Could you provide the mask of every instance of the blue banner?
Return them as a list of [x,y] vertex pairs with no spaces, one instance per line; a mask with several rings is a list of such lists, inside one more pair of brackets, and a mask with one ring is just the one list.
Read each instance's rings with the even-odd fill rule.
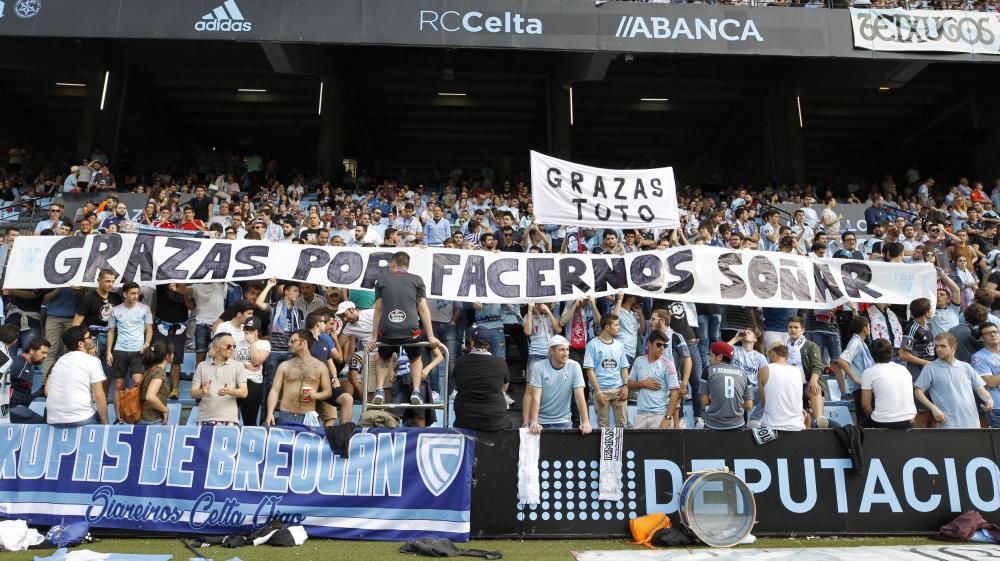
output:
[[332,453],[325,437],[301,428],[165,426],[90,426],[63,430],[44,425],[0,425],[0,517],[24,519],[34,524],[47,525],[84,519],[95,527],[196,534],[239,534],[263,527],[273,519],[304,526],[311,537],[405,541],[425,536],[469,541],[474,439],[453,429],[387,430],[375,429],[353,435],[348,459]]

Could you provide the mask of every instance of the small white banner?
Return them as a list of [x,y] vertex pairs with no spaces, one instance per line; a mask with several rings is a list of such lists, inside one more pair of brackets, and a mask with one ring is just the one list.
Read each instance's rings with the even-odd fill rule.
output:
[[[410,258],[410,272],[423,278],[428,297],[468,302],[513,303],[565,301],[588,295],[596,297],[622,292],[681,301],[750,306],[828,309],[847,302],[909,303],[913,298],[934,296],[937,273],[929,264],[903,264],[835,259],[813,259],[774,252],[739,251],[703,246],[684,246],[665,250],[616,255],[496,253],[435,248],[405,248]],[[119,274],[118,282],[135,281],[142,284],[189,283],[254,280],[272,278],[354,289],[373,289],[377,279],[386,271],[395,248],[343,248],[261,242],[178,238],[140,234],[112,234],[81,237],[23,236],[16,240],[8,264],[4,288],[39,289],[72,286],[94,286],[99,271],[108,268]]]
[[671,167],[639,170],[612,170],[585,166],[531,151],[531,181],[536,221],[545,224],[562,224],[601,228],[680,228],[674,172]]
[[998,55],[1000,51],[1000,19],[996,13],[950,10],[912,10],[894,9],[890,10],[850,8],[855,48],[879,51],[949,52]]

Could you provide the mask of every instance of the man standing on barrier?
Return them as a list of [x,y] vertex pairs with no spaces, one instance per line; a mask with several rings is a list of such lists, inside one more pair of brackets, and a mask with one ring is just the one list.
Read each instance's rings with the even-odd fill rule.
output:
[[[267,398],[267,412],[264,423],[267,427],[279,424],[304,423],[306,415],[317,410],[317,403],[331,397],[332,393],[328,367],[324,363],[312,356],[310,351],[311,333],[307,330],[300,330],[291,334],[288,341],[289,348],[292,358],[279,365]],[[275,410],[280,400],[280,408],[275,416]]]
[[616,428],[627,428],[627,408],[629,367],[622,343],[615,339],[619,331],[619,317],[613,314],[606,314],[601,317],[601,332],[597,337],[588,342],[583,365],[587,377],[595,393],[595,402],[600,428],[610,427],[609,411],[613,409]]
[[579,426],[581,434],[588,434],[592,431],[589,419],[589,412],[584,391],[585,382],[579,362],[570,360],[570,342],[562,335],[554,335],[549,342],[549,356],[545,360],[534,362],[528,376],[527,392],[530,396],[525,400],[529,405],[523,412],[523,422],[533,433],[540,433],[543,429],[558,430],[568,430],[573,428],[572,422],[571,401],[575,403],[581,419]]
[[433,332],[432,320],[426,297],[426,289],[422,278],[407,271],[409,264],[409,255],[403,251],[393,254],[390,267],[375,284],[376,299],[374,306],[374,332],[377,339],[369,344],[369,350],[378,350],[376,373],[376,388],[372,402],[378,406],[384,402],[383,385],[389,374],[389,364],[393,355],[403,348],[410,359],[413,392],[409,402],[414,405],[424,404],[419,390],[423,375],[422,347],[413,343],[428,342],[435,347],[439,342]]

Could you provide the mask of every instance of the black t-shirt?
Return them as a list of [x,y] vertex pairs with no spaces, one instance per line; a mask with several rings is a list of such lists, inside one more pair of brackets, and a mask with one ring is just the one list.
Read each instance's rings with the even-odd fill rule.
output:
[[8,299],[9,303],[26,312],[40,312],[44,294],[48,291],[28,291],[34,293],[34,298],[24,298],[16,296],[9,296]]
[[300,232],[299,236],[302,240],[309,241],[316,241],[318,238],[320,233],[320,229],[306,228]]
[[390,339],[407,339],[420,337],[422,333],[417,304],[418,300],[426,298],[426,292],[425,285],[421,277],[404,271],[386,271],[382,277],[377,282],[375,287],[376,299],[382,299],[381,307],[382,315],[380,319],[378,337]]
[[510,428],[510,420],[503,395],[502,386],[510,381],[509,371],[505,361],[489,354],[479,353],[473,353],[460,357],[457,361],[454,374],[456,387],[458,392],[454,405],[456,427],[476,430],[497,431]]
[[189,317],[189,311],[184,296],[176,292],[169,290],[168,285],[163,284],[156,286],[156,304],[155,317],[164,322],[175,323],[186,323]]
[[204,222],[209,221],[209,209],[213,204],[212,199],[207,196],[200,200],[196,197],[190,199],[187,203],[193,209],[195,218]]
[[113,307],[122,303],[122,297],[117,293],[109,293],[106,299],[97,294],[97,290],[88,290],[80,299],[75,313],[84,317],[82,325],[90,327],[94,326],[106,328]]

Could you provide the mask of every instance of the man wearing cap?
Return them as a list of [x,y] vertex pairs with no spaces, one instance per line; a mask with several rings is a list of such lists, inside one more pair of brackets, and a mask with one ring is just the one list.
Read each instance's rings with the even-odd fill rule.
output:
[[569,360],[569,341],[561,335],[554,335],[549,342],[548,358],[534,363],[529,373],[525,401],[526,405],[523,410],[523,422],[533,433],[540,433],[543,429],[560,430],[569,430],[573,428],[572,424],[571,401],[575,401],[577,409],[581,414],[580,434],[589,434],[592,430],[589,421],[589,413],[584,392],[584,380],[582,371],[578,362]]
[[[336,310],[336,314],[343,322],[343,327],[340,333],[340,346],[344,351],[345,357],[350,354],[348,382],[353,386],[353,392],[357,397],[362,397],[363,387],[360,376],[366,376],[368,395],[363,398],[371,400],[377,387],[374,367],[377,360],[375,353],[367,350],[368,346],[374,339],[374,309],[359,310],[355,303],[349,300],[345,300],[339,304]],[[383,384],[383,392],[392,386],[391,380],[387,379]],[[365,368],[365,353],[369,356],[367,362],[370,369]]]
[[713,430],[735,430],[743,428],[745,423],[745,412],[753,407],[752,390],[749,380],[741,368],[732,364],[734,347],[724,341],[717,341],[710,346],[709,365],[705,372],[705,379],[708,390],[702,393],[703,413],[706,428]]
[[471,352],[457,360],[455,370],[455,382],[457,393],[454,405],[456,419],[454,425],[459,428],[488,431],[497,431],[510,428],[510,421],[507,411],[503,388],[510,382],[510,376],[506,361],[490,354],[491,332],[479,326],[472,330],[472,340],[473,344]]
[[644,429],[677,428],[673,420],[679,417],[680,383],[673,363],[664,352],[668,345],[667,335],[660,331],[652,331],[647,340],[647,354],[636,358],[630,370],[628,388],[638,392],[637,411],[632,428]]

